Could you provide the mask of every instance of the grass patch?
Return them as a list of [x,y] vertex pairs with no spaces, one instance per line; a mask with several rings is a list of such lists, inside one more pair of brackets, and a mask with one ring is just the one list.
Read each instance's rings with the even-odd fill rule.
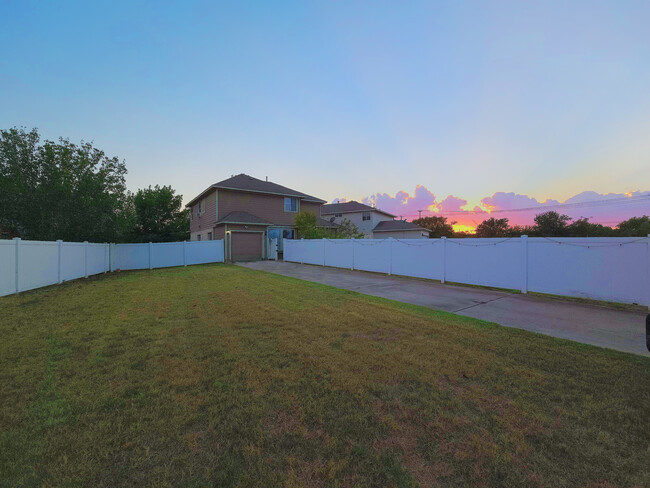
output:
[[0,417],[0,486],[287,486],[461,486],[644,486],[650,476],[647,426],[650,421],[650,359],[556,339],[438,311],[229,265],[202,266],[118,273],[0,299],[0,386],[4,395]]

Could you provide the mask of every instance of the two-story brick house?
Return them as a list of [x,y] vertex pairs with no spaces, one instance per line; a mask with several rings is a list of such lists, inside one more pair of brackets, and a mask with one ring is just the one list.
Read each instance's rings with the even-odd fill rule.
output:
[[[320,208],[325,201],[269,181],[260,180],[245,174],[239,174],[223,181],[213,184],[187,204],[191,211],[190,231],[192,240],[225,239],[226,258],[235,261],[265,258],[267,238],[278,238],[278,249],[281,253],[283,239],[296,239],[295,218],[299,212],[310,212],[320,216]],[[323,226],[334,225],[322,220]]]

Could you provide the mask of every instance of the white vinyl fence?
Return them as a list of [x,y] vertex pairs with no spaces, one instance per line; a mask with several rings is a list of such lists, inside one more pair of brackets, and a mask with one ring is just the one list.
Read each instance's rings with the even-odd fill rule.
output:
[[12,240],[0,240],[0,296],[7,295],[119,269],[124,270],[156,268],[218,262],[224,262],[223,240],[161,243],[131,244],[103,244],[54,241],[33,241],[14,239]]
[[530,238],[524,236],[520,238],[489,239],[479,238],[455,239],[346,239],[284,240],[284,260],[295,262],[369,271],[469,284],[520,290],[524,293],[531,291],[551,294],[639,304],[650,306],[650,236],[646,238]]

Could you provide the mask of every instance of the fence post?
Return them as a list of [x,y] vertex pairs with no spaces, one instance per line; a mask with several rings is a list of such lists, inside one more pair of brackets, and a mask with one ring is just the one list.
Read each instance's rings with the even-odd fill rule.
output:
[[186,242],[188,242],[184,240],[183,243],[183,266],[187,266],[186,251]]
[[152,256],[153,246],[152,242],[149,242],[149,247],[148,245],[149,253],[149,269],[152,269]]
[[327,242],[326,238],[324,238],[322,239],[323,245],[323,266],[325,266],[326,262],[326,242]]
[[393,252],[393,245],[394,239],[391,237],[389,237],[389,268],[388,275],[392,275],[392,270]]
[[60,284],[62,283],[62,245],[63,241],[61,240],[57,240],[58,253],[57,276],[57,283]]
[[446,278],[446,246],[447,238],[444,236],[441,237],[442,249],[442,272],[441,283],[445,284]]
[[521,235],[522,247],[522,255],[523,277],[521,291],[523,294],[527,294],[528,288],[528,235]]
[[356,241],[354,237],[351,238],[352,252],[352,263],[351,270],[354,270],[355,268],[355,243]]
[[21,238],[14,238],[15,248],[15,289],[16,289],[15,293],[18,294],[20,290],[19,283],[19,248],[20,246]]
[[115,269],[115,259],[116,247],[115,243],[110,243],[109,246],[109,269],[112,273]]
[[303,254],[304,252],[304,238],[301,238],[301,245],[300,260],[300,264],[303,264],[304,262],[304,258]]
[[109,263],[110,260],[109,245],[108,243],[104,243],[104,275],[108,271]]
[[88,278],[88,241],[84,241],[84,278]]

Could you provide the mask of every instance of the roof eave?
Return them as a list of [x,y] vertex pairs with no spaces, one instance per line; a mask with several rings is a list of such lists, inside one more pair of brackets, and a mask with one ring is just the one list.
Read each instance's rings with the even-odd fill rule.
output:
[[275,195],[289,197],[298,198],[306,201],[323,204],[327,201],[306,195],[304,196],[292,194],[257,190],[243,189],[223,186],[215,184],[211,187],[218,189],[221,189],[234,191],[249,192],[263,194]]

